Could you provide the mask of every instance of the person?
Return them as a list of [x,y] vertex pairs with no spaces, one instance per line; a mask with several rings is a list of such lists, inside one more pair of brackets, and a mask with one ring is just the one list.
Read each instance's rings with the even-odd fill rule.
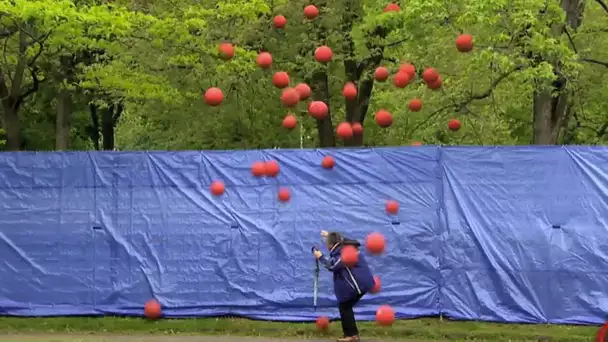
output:
[[321,234],[329,251],[329,257],[326,257],[322,252],[315,248],[313,252],[315,257],[327,269],[333,273],[334,291],[339,304],[339,311],[343,333],[343,337],[336,341],[343,342],[359,341],[359,334],[353,309],[354,305],[370,290],[372,289],[375,283],[372,273],[363,255],[359,253],[359,259],[357,264],[351,267],[344,265],[340,257],[342,249],[347,245],[354,246],[358,250],[361,245],[358,241],[342,237],[338,232],[332,232],[322,231]]

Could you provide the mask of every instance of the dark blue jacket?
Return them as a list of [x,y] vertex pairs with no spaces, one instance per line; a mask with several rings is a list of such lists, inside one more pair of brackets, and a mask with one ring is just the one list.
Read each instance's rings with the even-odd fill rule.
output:
[[341,262],[340,255],[342,248],[346,245],[351,245],[359,249],[360,243],[355,240],[345,239],[336,245],[330,250],[330,257],[328,258],[324,255],[321,256],[320,261],[329,271],[333,272],[334,289],[337,300],[341,303],[354,299],[359,295],[363,295],[373,288],[375,282],[372,274],[363,254],[359,253],[359,262],[353,267],[347,267]]

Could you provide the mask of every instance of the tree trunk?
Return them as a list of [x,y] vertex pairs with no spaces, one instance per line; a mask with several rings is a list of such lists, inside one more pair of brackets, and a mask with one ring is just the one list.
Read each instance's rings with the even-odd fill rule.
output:
[[21,147],[20,119],[18,115],[18,108],[14,102],[10,98],[3,101],[3,107],[2,120],[3,126],[6,136],[6,150],[11,151],[19,151]]
[[96,104],[90,103],[89,105],[89,109],[91,120],[92,125],[91,129],[90,134],[91,139],[94,145],[95,150],[98,151],[100,150],[100,136],[99,129],[100,131],[99,123],[98,108]]
[[[570,94],[566,89],[566,84],[567,80],[560,74],[560,64],[558,60],[551,63],[558,79],[547,89],[539,90],[535,92],[533,100],[533,143],[539,145],[554,145],[558,143],[560,134],[565,126],[571,113],[569,104],[570,98]],[[555,25],[552,29],[553,33],[556,37],[562,35],[568,27],[577,30],[581,25],[584,8],[585,0],[562,0],[560,4],[562,8],[565,12],[567,25]]]
[[101,121],[101,129],[103,144],[103,150],[115,150],[115,128],[121,115],[124,108],[122,103],[110,105],[107,109],[102,112]]
[[[330,97],[327,72],[324,70],[318,70],[313,73],[312,80],[312,100],[325,102],[329,109],[330,105]],[[324,119],[320,120],[317,119],[317,128],[319,140],[319,147],[335,147],[336,145],[331,114],[331,110],[329,110],[328,114]]]
[[72,96],[71,92],[67,89],[61,89],[57,97],[56,129],[56,150],[69,150],[70,134],[70,124],[69,119],[71,112]]

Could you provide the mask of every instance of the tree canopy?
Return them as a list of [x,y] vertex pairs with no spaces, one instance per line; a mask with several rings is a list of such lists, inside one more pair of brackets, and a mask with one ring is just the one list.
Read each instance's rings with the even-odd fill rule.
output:
[[[0,149],[12,150],[123,149],[223,149],[409,145],[413,143],[457,145],[554,144],[605,144],[608,140],[608,105],[604,99],[608,92],[608,7],[603,0],[414,0],[406,2],[381,0],[249,0],[152,0],[13,0],[0,3],[0,90],[1,112]],[[291,88],[302,82],[310,86],[312,96],[287,109],[281,101],[282,90],[272,83],[274,72],[288,72]],[[341,123],[360,124],[364,132],[342,140],[335,130]],[[219,107],[205,104],[204,92],[213,86],[221,89],[225,98]],[[315,119],[307,112],[310,101],[323,101],[330,111],[323,119]],[[437,69],[442,84],[431,90],[422,77],[427,68]],[[463,34],[473,36],[473,49],[463,53],[456,48],[456,39]],[[322,63],[315,60],[315,50],[324,45],[332,50],[331,62]],[[272,67],[261,68],[255,63],[261,51],[272,54]],[[389,128],[376,123],[378,112],[389,112],[393,120]],[[224,58],[217,48],[225,42],[236,48],[232,58]],[[405,81],[398,76],[405,64],[412,64],[417,72]],[[293,130],[281,126],[288,112],[298,118]],[[344,99],[343,89],[352,81],[357,97]],[[318,17],[306,18],[304,8],[312,3],[319,12]],[[384,67],[390,72],[387,80],[379,80],[375,71]],[[275,16],[285,16],[285,27],[275,27]],[[408,104],[414,99],[420,100],[421,110],[412,110]],[[461,126],[457,131],[448,128],[450,120],[458,120]],[[400,82],[409,83],[402,88],[395,85]]]

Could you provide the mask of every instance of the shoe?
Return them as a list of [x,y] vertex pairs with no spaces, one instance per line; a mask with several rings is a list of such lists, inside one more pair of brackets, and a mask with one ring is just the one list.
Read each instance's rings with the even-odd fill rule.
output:
[[337,339],[337,342],[356,342],[360,341],[359,336],[351,336],[349,337],[344,337]]

